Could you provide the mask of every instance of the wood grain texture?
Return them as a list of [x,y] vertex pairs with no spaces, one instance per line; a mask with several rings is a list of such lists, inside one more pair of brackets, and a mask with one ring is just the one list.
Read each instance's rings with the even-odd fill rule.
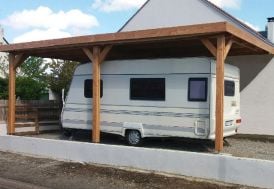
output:
[[95,143],[99,143],[100,141],[100,48],[98,47],[94,47],[93,50],[93,59],[92,63],[93,67],[93,105],[93,111],[92,116],[93,116],[92,135],[92,141]]
[[15,105],[16,101],[15,90],[15,83],[16,71],[14,66],[15,60],[15,55],[13,54],[9,54],[9,94],[8,111],[8,130],[7,128],[8,134],[13,134],[15,133],[15,129],[14,125],[15,121]]
[[228,57],[229,51],[230,51],[233,44],[233,40],[231,39],[229,39],[225,46],[224,59],[226,59],[227,55]]
[[223,150],[223,137],[224,117],[224,66],[225,56],[224,58],[225,50],[225,36],[221,36],[217,38],[217,51],[216,70],[216,114],[215,133],[215,151],[220,152]]
[[211,53],[215,58],[217,55],[217,50],[215,46],[213,44],[209,39],[201,39],[201,41],[204,45]]

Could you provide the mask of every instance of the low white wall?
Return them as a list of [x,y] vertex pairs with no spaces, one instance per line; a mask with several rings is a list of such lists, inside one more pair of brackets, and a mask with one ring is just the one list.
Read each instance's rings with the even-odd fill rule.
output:
[[0,122],[0,136],[7,135],[7,126],[5,122]]
[[226,155],[219,155],[178,151],[155,149],[138,148],[123,146],[118,146],[77,142],[42,139],[24,137],[10,136],[0,136],[0,150],[26,154],[34,156],[39,156],[47,158],[52,158],[62,160],[88,163],[95,164],[101,164],[120,167],[127,167],[145,170],[168,173],[194,177],[208,179],[212,179],[229,183],[233,183],[252,186],[268,188],[272,188],[274,185],[273,174],[274,176],[274,162],[270,161],[231,157]]

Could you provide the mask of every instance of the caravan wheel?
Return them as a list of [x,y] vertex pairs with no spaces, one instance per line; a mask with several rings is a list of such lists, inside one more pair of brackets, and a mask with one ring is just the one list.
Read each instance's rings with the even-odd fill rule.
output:
[[137,146],[141,145],[142,139],[140,132],[136,130],[128,130],[126,133],[126,137],[127,143],[131,146]]

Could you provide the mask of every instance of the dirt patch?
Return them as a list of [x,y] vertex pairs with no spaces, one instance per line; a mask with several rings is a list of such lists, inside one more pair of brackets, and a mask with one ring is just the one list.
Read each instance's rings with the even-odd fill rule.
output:
[[90,165],[85,165],[77,163],[71,163],[63,162],[47,159],[36,158],[28,157],[10,153],[0,152],[0,177],[10,179],[16,180],[50,188],[59,189],[110,189],[115,188],[129,189],[148,188],[167,189],[165,188],[173,189],[177,188],[198,189],[206,188],[211,189],[229,189],[248,188],[243,186],[233,185],[225,185],[221,183],[215,183],[193,180],[194,179],[169,177],[150,173],[142,173],[123,170],[113,168]]

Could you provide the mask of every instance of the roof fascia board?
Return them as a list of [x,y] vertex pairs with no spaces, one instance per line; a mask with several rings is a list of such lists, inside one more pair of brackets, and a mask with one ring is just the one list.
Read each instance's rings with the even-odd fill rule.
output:
[[236,37],[242,40],[247,42],[248,43],[256,46],[266,51],[271,54],[274,54],[274,47],[271,45],[267,43],[263,40],[259,39],[255,36],[236,27],[229,23],[226,23],[226,31]]
[[217,23],[201,24],[197,25],[183,26],[178,27],[164,28],[144,30],[115,33],[103,34],[75,37],[58,39],[38,41],[32,42],[13,44],[0,46],[0,51],[7,52],[13,52],[13,53],[26,50],[24,51],[35,49],[50,49],[50,48],[58,50],[60,48],[69,48],[86,46],[101,45],[113,44],[130,43],[148,41],[154,41],[166,39],[181,38],[185,37],[203,35],[203,36],[224,33],[226,32],[226,22],[219,22]]

